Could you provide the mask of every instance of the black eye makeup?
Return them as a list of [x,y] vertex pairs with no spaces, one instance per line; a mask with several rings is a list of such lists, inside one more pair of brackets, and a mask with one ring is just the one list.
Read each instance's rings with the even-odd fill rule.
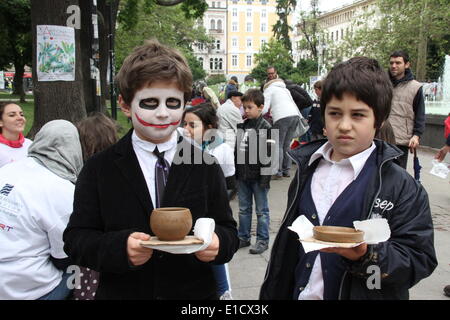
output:
[[[144,109],[150,110],[154,110],[158,107],[160,102],[158,98],[145,98],[147,99],[143,99],[139,102],[139,106]],[[166,100],[166,104],[167,108],[175,110],[180,108],[181,106],[181,100],[176,98],[167,98]]]

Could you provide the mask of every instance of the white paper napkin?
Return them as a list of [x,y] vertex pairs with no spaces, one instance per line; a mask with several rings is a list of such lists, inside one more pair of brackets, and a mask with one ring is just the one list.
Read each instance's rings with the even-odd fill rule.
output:
[[196,220],[194,228],[194,235],[205,242],[202,244],[180,245],[146,245],[146,247],[156,249],[162,251],[168,252],[174,254],[188,254],[203,250],[207,248],[210,244],[212,240],[213,233],[215,229],[215,223],[214,219],[208,218],[200,218]]
[[[390,234],[390,229],[386,219],[369,219],[371,220],[357,221],[353,222],[355,229],[364,231],[364,241],[368,244],[375,244],[389,240]],[[293,223],[292,225],[287,228],[297,233],[300,241],[306,253],[313,251],[331,247],[335,247],[338,245],[312,242],[311,238],[313,238],[313,229],[314,225],[310,222],[306,216],[300,215]],[[346,247],[356,247],[362,243],[356,243],[354,244],[347,244]]]

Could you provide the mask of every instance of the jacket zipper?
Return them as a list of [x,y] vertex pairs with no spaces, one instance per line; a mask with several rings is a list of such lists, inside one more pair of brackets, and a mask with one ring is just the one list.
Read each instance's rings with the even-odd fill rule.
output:
[[[391,157],[386,159],[381,163],[381,164],[379,168],[379,187],[373,199],[372,204],[370,208],[370,212],[368,216],[367,215],[366,220],[371,219],[374,205],[377,198],[381,190],[382,182],[381,170],[383,166],[386,162],[394,159],[398,157]],[[349,271],[345,271],[343,277],[342,277],[339,291],[338,300],[341,300],[341,297],[343,285],[345,278],[348,272]]]

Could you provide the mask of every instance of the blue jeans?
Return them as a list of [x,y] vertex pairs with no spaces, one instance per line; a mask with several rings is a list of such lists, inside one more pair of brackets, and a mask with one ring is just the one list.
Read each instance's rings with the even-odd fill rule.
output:
[[228,268],[227,264],[223,264],[219,265],[212,265],[213,272],[217,283],[218,291],[218,295],[219,297],[223,295],[226,291],[230,290],[230,284],[228,272]]
[[67,299],[70,294],[72,290],[68,288],[67,281],[71,274],[69,273],[63,272],[61,282],[59,283],[57,287],[45,295],[37,299],[40,300],[63,300]]
[[272,130],[276,129],[279,130],[279,140],[278,144],[279,152],[279,159],[277,175],[281,176],[284,174],[288,174],[292,164],[292,162],[286,152],[290,150],[290,145],[294,137],[294,134],[300,120],[299,116],[291,116],[289,117],[283,118],[274,123]]
[[245,241],[249,241],[251,237],[250,233],[251,229],[252,215],[252,198],[254,197],[255,201],[257,220],[257,240],[268,242],[269,240],[269,225],[270,221],[267,194],[269,189],[260,187],[258,181],[246,181],[238,180],[239,215],[239,222],[238,237]]

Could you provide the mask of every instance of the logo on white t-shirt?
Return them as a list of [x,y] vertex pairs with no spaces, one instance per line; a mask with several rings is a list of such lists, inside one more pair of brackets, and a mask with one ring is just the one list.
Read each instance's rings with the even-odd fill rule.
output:
[[3,196],[8,196],[10,192],[11,192],[14,187],[14,186],[9,184],[5,184],[5,186],[0,190],[0,194],[5,195]]

